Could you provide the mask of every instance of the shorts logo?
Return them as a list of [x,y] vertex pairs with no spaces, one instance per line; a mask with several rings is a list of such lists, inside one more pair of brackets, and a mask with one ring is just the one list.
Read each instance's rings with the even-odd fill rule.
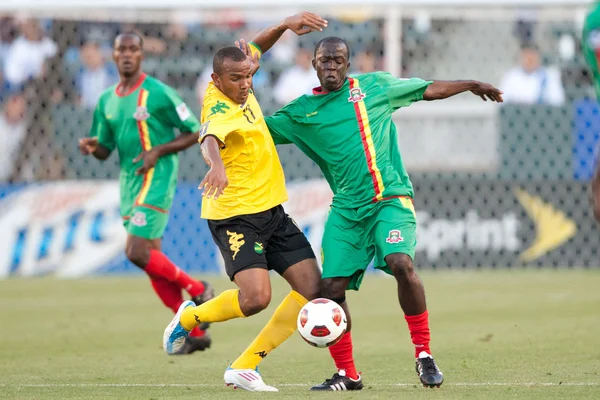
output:
[[144,212],[138,211],[133,215],[132,219],[131,217],[131,222],[133,225],[142,227],[147,225],[146,215]]
[[387,243],[391,243],[392,244],[402,242],[404,241],[404,239],[401,235],[401,231],[397,230],[391,230],[387,239],[386,240]]
[[244,236],[243,234],[239,234],[235,232],[226,231],[226,232],[229,237],[230,251],[233,253],[232,258],[234,261],[240,249],[245,243],[244,239],[243,241]]
[[133,116],[134,118],[139,121],[147,120],[150,116],[151,115],[147,112],[147,108],[142,106],[138,106]]
[[350,96],[348,99],[349,102],[357,103],[363,100],[366,96],[366,94],[363,94],[360,88],[352,88],[354,89],[350,89],[349,94],[350,92]]
[[264,251],[263,244],[258,242],[255,242],[254,247],[254,251],[258,254],[263,254]]

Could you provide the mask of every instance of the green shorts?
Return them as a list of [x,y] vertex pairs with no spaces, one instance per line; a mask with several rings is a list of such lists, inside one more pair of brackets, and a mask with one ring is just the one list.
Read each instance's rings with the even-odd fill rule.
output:
[[364,206],[357,209],[343,209],[332,207],[326,222],[322,243],[322,263],[323,269],[322,278],[351,277],[347,290],[358,290],[362,281],[366,269],[372,260],[375,259],[374,267],[392,274],[385,261],[386,256],[393,253],[404,253],[414,259],[416,244],[416,218],[412,200],[406,196],[382,201]]
[[146,204],[141,206],[134,206],[128,214],[122,215],[124,225],[128,234],[148,239],[153,239],[162,238],[168,222],[169,214],[164,210],[147,206]]
[[172,204],[175,193],[177,178],[176,171],[163,176],[152,173],[138,176],[132,173],[121,173],[120,180],[120,192],[121,196],[120,207],[124,225],[129,234],[147,239],[156,239],[162,237],[168,222],[168,211]]

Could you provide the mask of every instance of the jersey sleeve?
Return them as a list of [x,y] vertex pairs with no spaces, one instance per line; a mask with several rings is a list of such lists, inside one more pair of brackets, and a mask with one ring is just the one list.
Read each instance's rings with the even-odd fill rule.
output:
[[202,143],[206,137],[211,136],[215,137],[219,143],[221,148],[225,148],[225,140],[228,135],[237,130],[243,123],[230,112],[228,112],[229,107],[223,107],[224,103],[217,100],[216,102],[205,102],[205,106],[203,110],[203,116],[205,115],[208,117],[203,117],[203,123],[200,132],[200,137],[198,141]]
[[182,133],[194,133],[199,132],[201,127],[200,123],[194,114],[189,109],[187,105],[174,89],[166,87],[161,99],[160,110],[160,118],[167,124],[177,128]]
[[296,129],[294,121],[291,116],[287,107],[284,107],[271,116],[264,119],[268,127],[273,140],[276,145],[281,144],[291,144],[294,130]]
[[600,6],[597,6],[587,17],[584,24],[581,41],[582,52],[587,63],[592,73],[597,97],[600,98],[600,67],[599,63],[600,47]]
[[96,107],[94,112],[92,126],[90,132],[90,137],[98,137],[98,143],[112,152],[116,146],[115,138],[106,118],[104,114],[101,100]]
[[257,53],[258,53],[259,60],[262,56],[262,50],[257,44],[253,42],[248,42],[249,46],[253,56],[254,55]]
[[408,106],[414,102],[419,101],[423,99],[423,95],[426,89],[433,81],[427,81],[417,78],[404,79],[395,77],[388,73],[380,73],[378,76],[378,80],[386,95],[393,110],[397,110],[399,108]]

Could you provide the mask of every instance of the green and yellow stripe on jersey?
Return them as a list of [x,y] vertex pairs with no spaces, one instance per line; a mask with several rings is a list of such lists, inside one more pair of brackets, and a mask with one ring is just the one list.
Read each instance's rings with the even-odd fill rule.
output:
[[[374,201],[378,201],[383,199],[383,193],[385,188],[381,174],[377,164],[376,150],[373,142],[369,119],[365,104],[363,98],[360,101],[354,102],[354,108],[359,127],[361,138],[367,161],[369,172],[371,176],[375,193]],[[353,78],[349,78],[350,89],[360,88],[358,79]]]
[[[137,122],[138,131],[143,151],[149,151],[152,147],[148,125],[145,119],[139,119]],[[144,202],[151,186],[152,181],[154,174],[154,168],[152,168],[144,174],[142,187],[135,202],[135,205],[142,205]],[[137,105],[138,109],[142,108],[147,111],[147,103],[149,94],[148,90],[142,88],[139,93]]]

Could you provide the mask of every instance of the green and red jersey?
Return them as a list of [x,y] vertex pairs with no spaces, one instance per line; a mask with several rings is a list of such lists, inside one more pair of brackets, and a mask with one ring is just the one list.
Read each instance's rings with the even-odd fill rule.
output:
[[398,79],[386,72],[374,72],[348,78],[342,87],[334,92],[322,93],[320,88],[315,89],[314,94],[301,96],[265,120],[276,144],[294,143],[320,167],[334,194],[333,206],[340,208],[357,208],[366,204],[394,197],[407,196],[413,197],[413,187],[401,157],[398,141],[398,134],[392,119],[393,112],[422,99],[424,91],[431,82],[418,79]]
[[598,1],[589,12],[585,20],[582,37],[582,47],[583,53],[592,73],[597,98],[600,99],[600,4]]
[[118,84],[106,90],[101,96],[95,110],[91,133],[91,137],[98,137],[98,143],[111,151],[117,149],[120,161],[121,201],[122,214],[126,215],[132,206],[144,205],[165,211],[170,208],[176,185],[178,172],[178,155],[175,153],[159,157],[156,166],[143,175],[135,175],[135,171],[142,165],[142,160],[136,163],[132,162],[141,152],[150,150],[154,147],[174,140],[176,136],[175,128],[184,133],[194,133],[200,131],[200,123],[175,90],[152,77],[142,74],[139,80],[128,93],[118,94]]

